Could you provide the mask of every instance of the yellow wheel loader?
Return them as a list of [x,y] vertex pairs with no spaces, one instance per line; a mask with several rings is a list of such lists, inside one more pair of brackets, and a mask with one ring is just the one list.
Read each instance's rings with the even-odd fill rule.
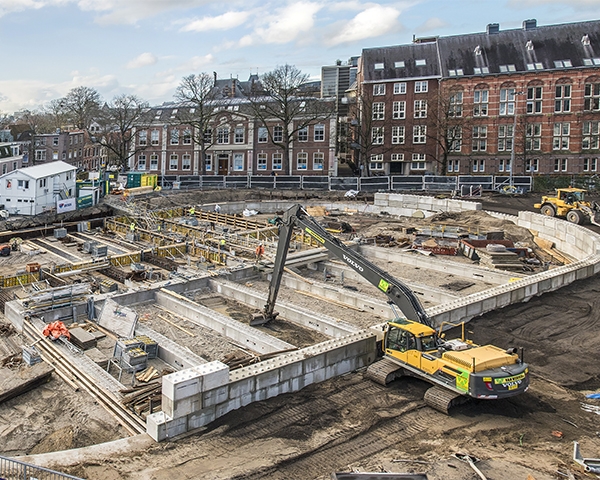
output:
[[585,200],[585,197],[588,192],[583,189],[569,187],[569,188],[558,188],[556,196],[543,196],[541,202],[534,204],[534,208],[539,209],[541,214],[553,217],[562,217],[571,223],[578,224],[590,223],[600,226],[600,206],[598,203]]

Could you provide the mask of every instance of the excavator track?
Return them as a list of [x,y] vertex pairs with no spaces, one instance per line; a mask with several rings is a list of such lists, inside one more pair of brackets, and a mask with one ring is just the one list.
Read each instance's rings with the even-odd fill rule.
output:
[[370,365],[367,369],[364,377],[384,386],[387,386],[390,382],[403,375],[403,368],[396,363],[386,358],[384,358]]
[[451,408],[457,405],[464,403],[469,400],[469,397],[465,396],[443,387],[437,386],[433,386],[427,390],[424,396],[424,400],[427,405],[447,415],[448,415]]

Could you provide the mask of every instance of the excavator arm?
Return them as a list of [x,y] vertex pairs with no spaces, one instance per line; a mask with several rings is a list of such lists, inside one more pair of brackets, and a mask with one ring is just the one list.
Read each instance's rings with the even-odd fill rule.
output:
[[262,313],[255,315],[251,325],[257,325],[266,323],[274,319],[277,315],[274,310],[289,247],[294,227],[302,228],[311,237],[350,267],[370,283],[386,294],[390,302],[396,305],[409,320],[417,321],[431,327],[432,323],[420,302],[410,288],[367,260],[363,256],[347,247],[323,228],[299,205],[293,205],[277,222],[279,226],[279,240],[272,278],[270,283],[267,303]]

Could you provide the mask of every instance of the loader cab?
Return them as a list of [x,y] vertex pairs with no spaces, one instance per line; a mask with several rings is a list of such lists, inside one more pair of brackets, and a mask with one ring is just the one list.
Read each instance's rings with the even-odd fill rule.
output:
[[578,189],[574,189],[568,188],[570,189],[558,189],[558,199],[563,201],[566,204],[572,205],[573,204],[583,202],[585,201],[585,191]]

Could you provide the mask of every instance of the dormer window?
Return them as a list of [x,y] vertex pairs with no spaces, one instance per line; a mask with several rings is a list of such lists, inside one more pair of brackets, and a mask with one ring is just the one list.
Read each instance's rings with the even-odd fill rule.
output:
[[583,62],[585,66],[600,65],[600,58],[585,58],[584,57]]
[[582,37],[581,42],[584,46],[590,46],[591,42],[588,34],[587,34]]
[[394,67],[397,68],[404,68],[405,66],[405,62],[403,61],[397,61],[394,63]]
[[477,45],[474,50],[474,54],[477,55],[482,55],[482,49],[480,45]]
[[489,67],[485,66],[481,67],[474,67],[474,74],[489,74]]
[[543,64],[538,62],[539,63],[528,63],[527,66],[527,70],[531,71],[536,70],[542,70],[544,69]]
[[426,64],[426,60],[424,59],[418,59],[415,61],[415,65],[418,66],[425,66]]
[[499,68],[501,73],[512,72],[516,72],[516,68],[514,64],[510,64],[508,65],[500,65],[500,67]]
[[532,51],[534,50],[534,46],[532,41],[530,40],[526,43],[526,47],[528,51]]
[[375,63],[374,65],[374,69],[377,70],[383,70],[384,68],[384,63]]
[[571,60],[557,60],[559,61],[554,61],[555,68],[565,68],[572,67],[572,63]]
[[449,76],[460,76],[464,75],[464,73],[463,69],[450,69],[449,72]]

